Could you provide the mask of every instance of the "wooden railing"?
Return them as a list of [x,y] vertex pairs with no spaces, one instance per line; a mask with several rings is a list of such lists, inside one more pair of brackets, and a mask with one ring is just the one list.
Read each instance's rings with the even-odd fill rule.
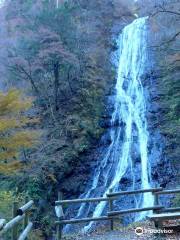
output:
[[[153,210],[153,212],[168,211],[179,211],[180,208],[164,208],[166,207],[160,205],[159,202],[159,195],[162,194],[172,194],[180,192],[180,189],[170,190],[163,190],[163,188],[159,187],[160,188],[143,189],[128,191],[115,192],[113,193],[111,189],[107,195],[106,193],[106,197],[94,198],[82,199],[62,200],[62,193],[58,193],[58,199],[55,203],[55,208],[56,214],[58,218],[58,221],[56,221],[57,228],[56,233],[56,239],[58,240],[62,239],[62,230],[64,225],[69,224],[82,223],[94,221],[108,220],[110,223],[111,230],[113,230],[114,226],[114,221],[115,219],[119,219],[119,216],[130,213],[146,211]],[[98,202],[102,202],[100,201],[105,201],[109,203],[109,212],[108,210],[107,216],[93,217],[84,218],[80,219],[73,219],[67,220],[65,219],[64,210],[64,205],[71,204],[87,203]],[[146,207],[142,208],[136,208],[124,210],[117,211],[113,211],[113,201],[118,199],[120,196],[125,195],[138,194],[147,193],[150,192],[154,195],[154,201],[153,206]]]
[[[180,189],[174,189],[170,190],[165,190],[154,192],[154,200],[155,204],[156,204],[158,205],[160,201],[159,196],[162,195],[171,194],[175,194],[180,193]],[[180,207],[170,208],[165,208],[165,207],[159,211],[162,212],[175,212],[180,211]],[[158,210],[157,212],[159,212]]]
[[[26,197],[25,202],[25,204],[21,207],[19,209],[18,202],[14,202],[13,204],[12,213],[12,219],[8,222],[7,223],[5,219],[0,219],[0,239],[11,231],[11,237],[10,239],[15,240],[25,240],[32,229],[33,225],[33,224],[29,219],[29,214],[32,209],[34,203],[31,199],[31,201],[28,200],[28,197]],[[23,230],[19,235],[18,227],[21,222],[23,222]],[[9,235],[8,234],[8,238],[9,240]]]

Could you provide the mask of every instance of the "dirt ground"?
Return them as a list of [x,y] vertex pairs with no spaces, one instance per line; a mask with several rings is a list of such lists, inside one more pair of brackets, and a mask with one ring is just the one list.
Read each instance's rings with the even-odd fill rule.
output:
[[167,227],[160,229],[156,229],[152,223],[148,222],[140,223],[141,222],[133,224],[126,227],[118,227],[113,231],[107,231],[107,227],[106,229],[100,229],[97,231],[90,234],[82,235],[66,236],[65,235],[63,239],[70,240],[147,240],[180,240],[180,226],[175,226],[174,228],[174,224],[172,225],[168,222],[164,225]]

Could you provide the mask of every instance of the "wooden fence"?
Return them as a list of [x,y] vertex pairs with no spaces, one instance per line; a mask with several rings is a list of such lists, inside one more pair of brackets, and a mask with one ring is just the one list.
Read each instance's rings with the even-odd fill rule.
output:
[[[29,219],[29,214],[31,210],[34,203],[31,199],[31,201],[28,200],[28,196],[27,198],[26,196],[25,203],[22,207],[19,208],[18,203],[17,201],[13,203],[12,214],[12,219],[8,222],[7,223],[5,219],[0,219],[0,239],[4,239],[2,237],[9,233],[10,230],[11,232],[11,239],[14,240],[25,240],[32,229],[33,225],[33,224]],[[23,222],[23,230],[19,235],[18,227],[21,222]]]
[[[119,216],[130,213],[146,211],[153,210],[154,213],[162,211],[162,212],[171,211],[179,211],[180,208],[166,208],[160,205],[159,202],[159,195],[162,194],[170,194],[179,193],[180,189],[170,190],[164,190],[161,187],[159,188],[144,189],[128,191],[114,192],[113,194],[112,189],[111,189],[107,195],[106,193],[106,197],[95,198],[81,199],[66,200],[62,200],[62,193],[58,193],[58,199],[55,203],[55,209],[57,217],[58,217],[58,221],[56,221],[57,228],[56,233],[56,239],[58,240],[62,239],[62,230],[64,225],[69,224],[82,223],[94,221],[108,220],[110,223],[110,227],[112,231],[114,227],[114,221],[115,219],[119,219]],[[109,211],[107,212],[107,216],[93,217],[84,218],[80,219],[73,219],[67,220],[65,219],[64,210],[64,205],[71,204],[88,203],[97,202],[97,203],[102,201],[106,201],[109,205]],[[138,194],[147,193],[150,192],[154,195],[154,203],[152,203],[152,206],[141,208],[136,208],[124,210],[116,211],[113,210],[113,202],[123,195],[127,195]]]

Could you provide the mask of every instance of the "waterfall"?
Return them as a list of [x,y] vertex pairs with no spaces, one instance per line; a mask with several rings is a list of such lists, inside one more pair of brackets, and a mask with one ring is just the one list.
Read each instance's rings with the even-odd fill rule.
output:
[[[136,20],[132,23],[124,28],[124,29],[118,40],[119,52],[117,76],[117,82],[115,88],[116,92],[114,98],[114,110],[112,114],[110,127],[109,131],[111,142],[107,148],[103,150],[103,153],[98,160],[98,164],[94,171],[92,181],[86,192],[80,198],[85,198],[101,196],[106,196],[110,189],[116,191],[120,189],[120,182],[123,176],[129,171],[133,180],[132,183],[131,189],[135,189],[136,183],[134,174],[135,168],[132,156],[132,147],[135,133],[136,135],[140,158],[140,169],[139,173],[141,182],[141,189],[150,188],[149,176],[148,151],[148,136],[146,116],[146,107],[145,98],[141,81],[141,77],[145,70],[145,64],[147,59],[146,36],[146,17]],[[136,199],[136,207],[144,207],[151,206],[153,202],[153,196],[149,193],[145,193],[138,199]],[[92,204],[82,203],[78,212],[77,217],[87,216],[91,212],[93,207]],[[93,217],[97,217],[101,215],[105,209],[107,202],[100,202],[93,210]],[[92,221],[83,229],[87,232],[90,229],[93,223]],[[144,217],[147,213],[143,213],[139,215],[139,219]]]

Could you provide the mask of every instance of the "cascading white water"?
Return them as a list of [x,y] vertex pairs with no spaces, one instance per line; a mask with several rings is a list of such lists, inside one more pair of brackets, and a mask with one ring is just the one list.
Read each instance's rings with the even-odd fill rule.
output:
[[[93,179],[91,184],[86,193],[81,196],[82,198],[95,197],[101,195],[105,196],[111,187],[114,190],[119,189],[119,183],[122,178],[127,172],[130,169],[133,181],[132,188],[133,189],[135,185],[133,163],[133,159],[131,155],[132,149],[134,129],[135,129],[138,140],[139,150],[141,162],[141,173],[141,188],[150,188],[148,164],[148,136],[146,116],[146,109],[145,98],[141,81],[141,77],[145,70],[145,64],[147,59],[146,38],[146,23],[147,17],[136,20],[132,23],[124,28],[124,29],[118,40],[119,52],[118,70],[116,87],[116,94],[114,100],[114,111],[111,120],[111,126],[109,131],[111,140],[111,144],[104,150],[103,154],[98,161],[98,164],[93,175]],[[151,206],[153,201],[153,196],[149,193],[145,193],[139,201],[136,201],[138,207],[140,206],[144,207]],[[94,208],[93,217],[97,217],[101,215],[105,208],[106,204],[105,202],[101,202]],[[78,213],[77,218],[89,214],[91,205],[86,204],[82,204]],[[92,227],[92,222],[83,229],[86,231]],[[140,215],[141,218],[148,213],[144,213]]]

